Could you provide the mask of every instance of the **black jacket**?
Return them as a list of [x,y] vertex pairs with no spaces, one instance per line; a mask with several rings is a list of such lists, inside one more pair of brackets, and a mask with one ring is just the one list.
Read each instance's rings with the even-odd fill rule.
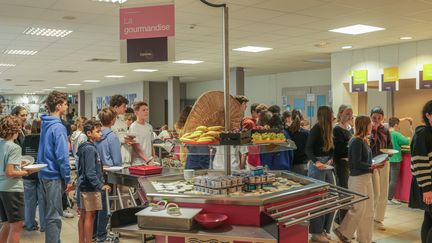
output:
[[334,146],[335,146],[334,153],[334,159],[337,161],[343,158],[348,158],[348,144],[352,136],[352,130],[348,130],[337,125],[333,128]]
[[305,149],[309,133],[309,131],[305,129],[301,128],[299,130],[295,132],[291,132],[287,129],[288,132],[291,140],[295,142],[297,148],[294,152],[293,164],[295,165],[299,164],[303,164],[307,163],[308,160],[305,151]]
[[93,143],[87,141],[81,144],[78,148],[77,154],[78,158],[77,181],[78,186],[81,192],[93,192],[102,190],[104,183],[103,177],[102,166],[96,147]]
[[359,138],[355,137],[350,141],[348,151],[348,155],[350,170],[350,176],[358,176],[373,172],[370,168],[372,161],[372,152],[370,148],[366,142]]
[[333,158],[333,150],[335,149],[331,149],[328,151],[323,151],[324,144],[324,140],[321,133],[321,130],[318,124],[317,124],[312,127],[312,128],[309,133],[309,134],[306,145],[305,152],[307,156],[307,158],[313,162],[314,163],[318,161],[318,157],[322,157],[327,156],[331,158],[329,159]]

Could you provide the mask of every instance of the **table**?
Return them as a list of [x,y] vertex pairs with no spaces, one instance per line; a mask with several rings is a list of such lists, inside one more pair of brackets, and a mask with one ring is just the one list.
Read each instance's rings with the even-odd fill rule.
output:
[[187,231],[164,230],[154,229],[145,229],[139,228],[136,224],[134,225],[116,228],[112,228],[112,231],[122,233],[130,233],[142,236],[147,235],[156,235],[156,243],[177,243],[200,242],[221,242],[244,243],[277,243],[277,239],[262,228],[257,227],[230,225],[226,225],[219,228],[210,230],[198,229]]
[[412,177],[411,166],[411,157],[410,153],[402,153],[402,159],[400,167],[400,171],[397,183],[395,189],[395,191],[394,198],[400,201],[404,202],[408,202],[409,200],[410,190]]

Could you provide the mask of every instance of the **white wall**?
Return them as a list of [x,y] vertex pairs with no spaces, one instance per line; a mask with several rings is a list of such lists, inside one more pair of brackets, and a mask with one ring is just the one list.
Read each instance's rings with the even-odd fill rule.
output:
[[[282,88],[291,87],[319,86],[326,85],[330,85],[331,81],[331,73],[330,69],[322,69],[320,70],[316,70],[292,72],[267,75],[257,76],[245,76],[245,95],[249,98],[251,102],[257,102],[264,103],[268,105],[282,105]],[[186,92],[187,99],[195,99],[200,96],[203,92],[213,90],[223,90],[223,80],[213,80],[215,81],[193,82],[187,83]]]
[[135,82],[133,83],[126,83],[128,84],[123,83],[118,85],[108,86],[92,90],[92,116],[95,116],[97,111],[96,106],[96,97],[100,97],[111,96],[116,94],[120,94],[123,95],[136,93],[137,95],[136,100],[134,101],[143,100],[144,88],[143,82]]
[[[343,103],[350,103],[354,106],[356,106],[355,95],[351,95],[343,83],[348,83],[350,79],[350,74],[352,70],[367,69],[370,81],[379,80],[380,76],[383,72],[383,68],[399,66],[399,79],[406,79],[418,77],[418,71],[422,69],[423,64],[427,64],[432,63],[432,40],[423,40],[425,41],[412,42],[394,45],[364,49],[334,53],[331,56],[331,75],[332,93],[338,95],[333,95],[333,103],[334,109]],[[387,94],[382,94],[381,98],[384,100]],[[357,107],[353,107],[356,111]]]

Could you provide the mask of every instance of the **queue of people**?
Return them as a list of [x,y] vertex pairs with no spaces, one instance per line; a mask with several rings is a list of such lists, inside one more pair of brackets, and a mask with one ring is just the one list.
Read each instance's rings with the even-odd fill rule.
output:
[[[101,242],[110,241],[112,236],[107,232],[107,206],[102,200],[111,189],[104,180],[102,168],[127,164],[153,164],[156,156],[152,143],[155,138],[152,127],[149,123],[149,105],[144,102],[136,102],[133,106],[133,113],[127,111],[128,100],[119,94],[111,97],[110,106],[100,110],[97,119],[74,118],[74,131],[70,137],[61,118],[66,113],[68,106],[66,94],[53,90],[46,99],[47,115],[41,116],[41,121],[40,138],[36,162],[49,165],[40,171],[20,169],[25,165],[21,160],[23,142],[28,134],[24,125],[28,116],[26,108],[16,106],[11,115],[2,116],[0,122],[0,217],[6,222],[0,232],[0,242],[18,242],[23,227],[27,230],[40,230],[45,233],[46,242],[60,242],[64,204],[64,196],[74,189],[80,216],[78,225],[80,242]],[[266,166],[270,169],[287,170],[343,187],[368,196],[367,200],[360,202],[349,209],[325,215],[311,220],[310,228],[311,240],[318,242],[329,242],[332,229],[341,242],[349,242],[355,236],[359,242],[373,242],[373,227],[385,231],[384,218],[387,204],[398,203],[393,197],[401,160],[400,148],[411,141],[400,133],[400,119],[394,117],[389,119],[390,130],[384,123],[384,111],[379,107],[372,108],[369,116],[358,116],[354,119],[352,107],[342,104],[335,116],[331,107],[320,106],[317,113],[317,123],[310,128],[301,111],[297,109],[281,112],[280,107],[274,105],[269,107],[264,104],[251,104],[251,117],[244,117],[241,124],[242,129],[279,129],[296,144],[297,150],[274,152],[266,154],[260,153],[260,145],[244,148],[232,146],[232,162],[236,169],[246,169],[261,165]],[[431,156],[432,152],[432,101],[425,105],[422,112],[425,125],[417,128],[411,144],[414,178],[411,193],[410,206],[425,209],[425,215],[422,230],[422,242],[429,242],[432,238],[432,219],[430,207],[432,200]],[[212,151],[210,147],[190,147],[178,150],[187,169],[208,169],[211,165],[220,170],[224,165],[220,163],[223,151]],[[384,148],[394,148],[400,152],[389,158],[389,163],[372,164],[372,158],[382,153]],[[182,134],[183,127],[192,107],[188,106],[183,111],[175,126],[178,134]],[[76,159],[77,181],[73,183],[69,161],[69,153]],[[244,113],[249,100],[243,96],[237,96]],[[39,224],[35,221],[36,204],[39,208]],[[162,129],[164,136],[172,136],[166,129]]]

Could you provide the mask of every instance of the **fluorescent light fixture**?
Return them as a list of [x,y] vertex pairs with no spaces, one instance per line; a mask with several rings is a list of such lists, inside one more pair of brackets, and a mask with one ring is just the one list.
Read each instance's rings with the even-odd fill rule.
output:
[[43,91],[53,91],[55,89],[43,89]]
[[46,28],[30,27],[25,30],[24,30],[23,34],[30,35],[39,36],[54,37],[58,37],[62,38],[68,35],[74,31],[70,30],[52,29]]
[[400,40],[409,40],[413,39],[413,37],[407,36],[403,36],[405,37],[400,37]]
[[174,61],[174,63],[181,64],[198,64],[203,62],[204,61],[194,60],[181,60],[177,61]]
[[17,65],[15,64],[10,64],[4,63],[0,63],[0,67],[14,67]]
[[136,69],[132,71],[139,72],[155,72],[159,70],[156,69]]
[[52,88],[56,89],[65,89],[68,87],[60,86],[57,86]]
[[118,75],[107,75],[104,77],[109,78],[122,78],[126,76]]
[[350,49],[354,46],[348,45],[347,46],[343,46],[340,48],[345,49]]
[[39,52],[38,51],[30,50],[6,50],[5,49],[4,54],[19,55],[34,55]]
[[328,30],[331,32],[334,32],[346,34],[355,35],[361,34],[378,31],[385,30],[385,28],[378,27],[366,25],[358,24],[356,25],[348,26],[340,28]]
[[66,85],[70,86],[80,86],[83,84],[73,83],[70,83]]
[[251,52],[255,53],[258,52],[269,51],[267,50],[272,50],[273,48],[264,47],[252,46],[244,46],[246,47],[242,47],[238,48],[232,50],[234,51]]
[[92,1],[100,2],[113,3],[117,3],[121,4],[126,2],[128,0],[94,0]]
[[101,81],[99,80],[83,80],[83,82],[90,83],[97,83]]
[[23,94],[27,95],[35,95],[35,93],[27,92]]

